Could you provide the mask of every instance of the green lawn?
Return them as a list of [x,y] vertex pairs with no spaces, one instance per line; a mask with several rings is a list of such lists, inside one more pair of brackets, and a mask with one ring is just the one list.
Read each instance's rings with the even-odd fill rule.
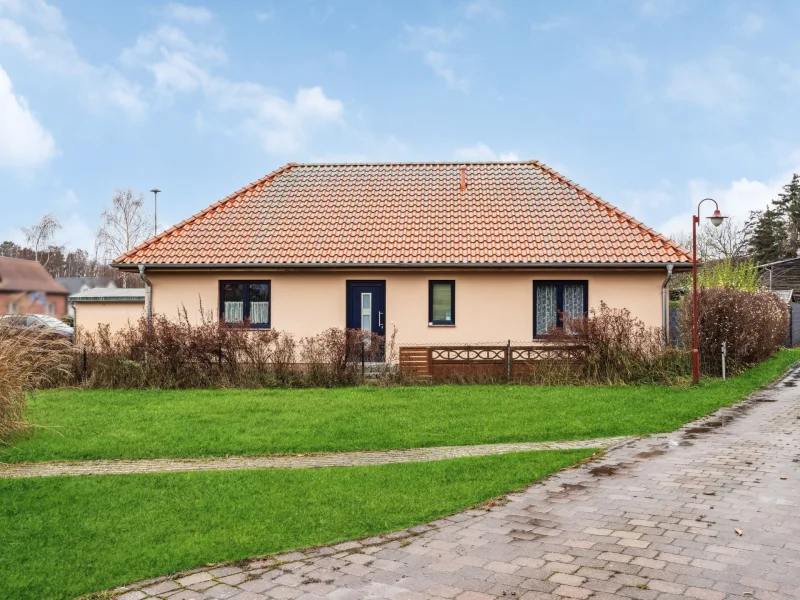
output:
[[112,458],[178,457],[213,455],[284,453],[399,448],[523,441],[571,440],[670,431],[691,420],[739,400],[770,381],[800,359],[800,349],[780,351],[774,358],[729,381],[709,380],[694,388],[647,386],[622,387],[500,386],[451,386],[285,390],[94,391],[62,390],[39,393],[31,399],[28,418],[39,427],[0,450],[0,462]]
[[0,598],[42,600],[63,599],[209,563],[233,560],[372,535],[432,520],[529,484],[533,481],[591,455],[593,450],[522,453],[424,463],[301,470],[277,470],[0,480]]

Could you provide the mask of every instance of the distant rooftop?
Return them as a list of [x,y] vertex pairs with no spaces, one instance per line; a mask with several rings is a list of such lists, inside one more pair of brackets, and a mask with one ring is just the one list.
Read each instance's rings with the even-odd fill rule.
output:
[[55,279],[59,284],[64,286],[72,295],[88,289],[96,288],[115,287],[114,277],[86,277],[59,277]]
[[71,295],[70,302],[144,302],[145,298],[145,288],[95,288]]
[[68,290],[56,282],[40,263],[36,261],[5,257],[0,257],[0,292],[41,292],[53,294],[68,294]]

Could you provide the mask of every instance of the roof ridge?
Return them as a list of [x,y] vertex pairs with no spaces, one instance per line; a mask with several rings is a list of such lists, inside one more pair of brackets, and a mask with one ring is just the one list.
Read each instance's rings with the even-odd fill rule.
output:
[[534,159],[530,161],[530,163],[537,166],[552,176],[571,187],[581,194],[635,226],[655,239],[665,244],[674,250],[685,255],[689,259],[689,252],[685,249],[669,238],[651,228],[616,206],[601,198],[544,163]]
[[530,164],[531,160],[503,161],[468,161],[412,161],[408,162],[396,161],[382,161],[372,162],[368,161],[358,162],[319,162],[297,163],[295,167],[325,167],[329,166],[342,167],[375,166],[426,166],[424,165],[439,166],[468,165],[523,165]]
[[175,225],[174,225],[140,244],[116,258],[111,264],[116,264],[121,262],[142,250],[146,249],[167,236],[198,220],[207,214],[260,185],[273,180],[278,176],[298,166],[297,163],[290,162],[285,165],[252,182],[195,214]]

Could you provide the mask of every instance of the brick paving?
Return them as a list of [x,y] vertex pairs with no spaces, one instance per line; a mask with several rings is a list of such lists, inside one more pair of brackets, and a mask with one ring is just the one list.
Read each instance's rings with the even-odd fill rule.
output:
[[556,474],[485,509],[473,509],[423,525],[377,537],[269,557],[233,565],[216,565],[115,590],[119,600],[162,598],[177,600],[235,599],[350,600],[389,598],[400,600],[445,599],[465,600],[520,599],[668,600],[687,597],[702,600],[800,598],[800,405],[796,383],[800,381],[800,368],[783,381],[740,404],[669,434],[633,441],[608,452],[603,458]]
[[97,475],[229,470],[268,469],[294,469],[332,467],[365,466],[385,464],[433,461],[472,456],[484,456],[524,451],[581,449],[590,448],[606,449],[630,441],[631,436],[560,442],[514,443],[422,448],[394,450],[321,453],[290,455],[238,456],[179,459],[174,458],[156,459],[74,461],[61,461],[34,463],[0,463],[0,478],[19,478],[59,476]]

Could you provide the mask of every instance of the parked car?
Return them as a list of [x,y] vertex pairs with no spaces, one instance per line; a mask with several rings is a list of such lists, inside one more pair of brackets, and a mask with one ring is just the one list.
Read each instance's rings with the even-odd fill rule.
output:
[[26,329],[35,327],[46,329],[48,333],[69,338],[70,340],[74,340],[74,328],[54,317],[46,315],[32,314],[12,314],[0,316],[0,325],[8,325],[14,327]]

